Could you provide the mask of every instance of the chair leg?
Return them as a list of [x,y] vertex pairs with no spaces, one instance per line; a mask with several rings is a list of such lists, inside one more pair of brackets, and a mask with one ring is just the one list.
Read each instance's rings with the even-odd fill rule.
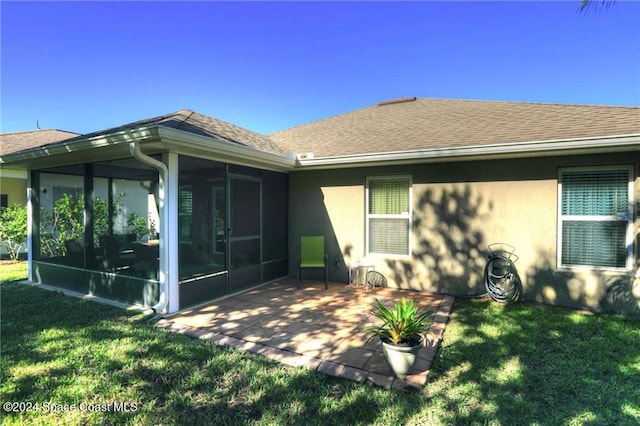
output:
[[298,291],[300,289],[301,279],[301,268],[299,267],[298,274],[298,278],[297,287]]
[[328,290],[328,266],[329,265],[325,264],[324,273],[325,286],[325,290]]

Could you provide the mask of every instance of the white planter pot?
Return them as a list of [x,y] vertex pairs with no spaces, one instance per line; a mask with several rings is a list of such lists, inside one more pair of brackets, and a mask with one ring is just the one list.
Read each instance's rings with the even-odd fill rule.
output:
[[408,374],[415,363],[419,351],[422,344],[420,344],[413,346],[398,346],[383,342],[382,343],[383,351],[386,360],[389,366],[397,378],[405,379]]

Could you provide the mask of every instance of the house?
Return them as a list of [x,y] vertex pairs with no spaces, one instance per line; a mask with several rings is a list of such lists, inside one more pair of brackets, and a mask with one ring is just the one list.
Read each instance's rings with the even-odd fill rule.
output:
[[[78,136],[78,134],[54,129],[40,129],[32,131],[9,133],[0,134],[0,158],[11,153],[35,147],[57,142],[74,137]],[[0,169],[0,209],[16,204],[22,205],[26,204],[26,197],[27,171],[22,168],[16,168],[3,165]],[[4,244],[0,241],[0,257],[9,254]]]
[[[4,133],[0,134],[0,158],[11,153],[44,145],[57,142],[74,137],[78,136],[78,134],[70,132],[53,129],[40,129],[32,131],[8,133]],[[14,204],[26,204],[26,189],[27,173],[25,169],[3,166],[0,170],[0,207],[7,207]]]
[[[2,156],[2,164],[30,169],[29,198],[31,217],[30,280],[148,305],[169,313],[284,276],[295,275],[301,235],[324,235],[332,280],[347,282],[350,264],[366,263],[385,276],[391,286],[463,296],[485,293],[485,268],[492,243],[505,243],[515,248],[515,271],[521,299],[568,307],[640,315],[640,274],[638,264],[640,189],[640,108],[417,98],[400,98],[265,136],[189,110],[185,110],[48,145]],[[77,218],[56,216],[56,203],[67,203]],[[89,218],[79,227],[80,216]]]

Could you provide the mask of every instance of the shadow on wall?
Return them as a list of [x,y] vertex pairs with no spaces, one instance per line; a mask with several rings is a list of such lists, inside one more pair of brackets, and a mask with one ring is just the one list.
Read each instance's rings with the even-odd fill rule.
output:
[[602,304],[604,312],[619,313],[640,317],[640,278],[636,276],[625,278],[618,278],[614,280],[607,286],[606,295]]
[[580,309],[586,309],[598,313],[610,313],[640,316],[640,279],[634,275],[621,275],[604,272],[582,271],[578,272],[570,271],[558,271],[555,267],[555,259],[551,259],[547,253],[539,250],[537,259],[533,268],[527,273],[523,295],[525,299],[552,305],[556,305]]
[[[414,204],[413,228],[414,232],[413,256],[411,260],[388,259],[386,263],[389,269],[388,276],[399,287],[462,296],[482,295],[486,293],[484,282],[484,270],[489,254],[488,244],[495,243],[492,236],[496,231],[494,205],[472,190],[469,185],[425,189]],[[525,268],[519,276],[516,266],[516,282],[519,287],[521,300],[579,309],[586,309],[596,312],[617,313],[629,315],[640,315],[640,277],[608,273],[560,271],[556,270],[556,261],[548,251],[538,250],[536,259],[523,259]]]
[[440,189],[429,188],[420,194],[414,203],[413,222],[414,237],[412,260],[391,259],[386,261],[397,287],[419,289],[427,291],[457,295],[478,295],[485,294],[483,276],[489,252],[482,224],[493,209],[493,203],[485,201],[480,195],[474,193],[469,185],[447,187]]
[[[470,184],[447,184],[414,189],[413,230],[413,251],[411,259],[385,259],[386,270],[379,269],[395,287],[462,296],[482,295],[486,293],[484,282],[484,269],[488,260],[489,244],[508,241],[496,241],[505,230],[501,228],[499,209],[491,200],[475,191]],[[541,249],[519,260],[514,266],[520,269],[517,284],[521,286],[520,300],[594,311],[640,315],[640,278],[620,275],[557,271],[553,253]],[[316,188],[306,188],[299,193],[303,199],[289,208],[300,209],[289,216],[298,219],[290,233],[291,261],[295,262],[299,253],[300,235],[324,235],[326,249],[329,256],[329,280],[346,283],[348,279],[348,266],[358,254],[350,242],[343,242],[341,247],[326,208],[322,191]],[[322,272],[310,271],[304,274],[303,279],[322,279]],[[297,265],[291,264],[292,275],[297,274]]]
[[[348,265],[352,259],[352,245],[348,244],[341,250],[339,242],[324,203],[324,195],[319,188],[309,188],[304,191],[300,191],[300,200],[296,203],[290,203],[290,218],[300,218],[301,220],[290,228],[290,237],[289,244],[290,250],[289,263],[289,271],[292,276],[298,276],[298,258],[300,251],[300,242],[301,236],[325,236],[325,252],[328,256],[328,280],[335,282],[348,283]],[[323,270],[309,269],[302,272],[302,280],[323,280]]]

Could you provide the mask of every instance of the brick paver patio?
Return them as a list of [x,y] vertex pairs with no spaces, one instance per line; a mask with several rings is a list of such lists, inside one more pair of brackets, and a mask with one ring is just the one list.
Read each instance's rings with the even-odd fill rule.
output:
[[[267,356],[289,365],[307,367],[326,374],[362,382],[369,381],[378,386],[411,389],[421,388],[426,381],[428,372],[440,342],[454,301],[453,297],[413,291],[388,288],[368,289],[330,282],[329,290],[324,291],[324,283],[305,281],[299,291],[293,278],[272,283],[218,300],[196,308],[184,310],[157,323],[158,327]],[[417,306],[434,312],[433,335],[428,345],[420,350],[418,361],[406,380],[395,379],[384,359],[379,341],[366,342],[368,336],[363,330],[372,320],[371,312],[377,297],[387,307],[402,298],[413,299]]]

